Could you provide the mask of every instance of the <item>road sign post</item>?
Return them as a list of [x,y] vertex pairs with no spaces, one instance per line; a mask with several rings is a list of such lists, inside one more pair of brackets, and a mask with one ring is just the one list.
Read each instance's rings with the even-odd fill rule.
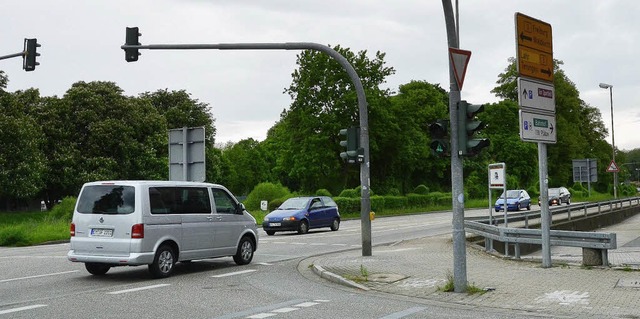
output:
[[173,129],[169,130],[169,180],[176,181],[192,181],[203,182],[206,178],[205,155],[205,131],[204,127],[199,127],[189,128],[185,127],[178,129]]

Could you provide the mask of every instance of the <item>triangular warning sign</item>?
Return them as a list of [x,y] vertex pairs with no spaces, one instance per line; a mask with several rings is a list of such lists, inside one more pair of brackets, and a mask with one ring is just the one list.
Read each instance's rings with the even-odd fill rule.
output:
[[458,85],[458,89],[461,90],[463,85],[464,80],[468,63],[471,55],[471,51],[468,51],[449,47],[449,50],[451,63],[453,67],[455,77]]
[[619,172],[619,169],[614,161],[612,160],[607,169],[606,172]]

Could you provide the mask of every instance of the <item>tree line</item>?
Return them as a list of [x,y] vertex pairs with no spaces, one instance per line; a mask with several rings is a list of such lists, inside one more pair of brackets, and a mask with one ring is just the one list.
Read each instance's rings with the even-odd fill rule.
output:
[[[283,107],[279,120],[270,128],[264,141],[248,139],[216,146],[215,109],[182,90],[161,89],[127,97],[116,83],[100,81],[74,83],[62,97],[41,97],[37,88],[7,93],[8,76],[0,71],[0,191],[0,210],[12,210],[31,200],[45,200],[49,206],[65,196],[76,196],[84,181],[126,179],[168,179],[168,129],[204,126],[206,134],[206,181],[224,184],[237,195],[248,195],[258,183],[267,182],[280,184],[295,192],[310,194],[322,189],[336,195],[343,190],[359,186],[359,167],[341,161],[340,129],[359,125],[356,93],[348,76],[338,63],[325,54],[314,51],[304,51],[298,54],[290,85],[283,91],[291,97],[291,104]],[[369,118],[372,192],[382,195],[401,195],[411,193],[418,185],[432,191],[445,192],[450,190],[450,160],[433,155],[429,147],[429,125],[439,119],[448,119],[448,92],[437,84],[416,80],[399,86],[397,91],[383,88],[387,78],[395,73],[394,68],[386,64],[384,52],[370,54],[336,46],[335,50],[347,58],[360,77],[367,96]],[[487,105],[479,117],[486,125],[481,134],[490,139],[491,145],[478,156],[463,159],[466,196],[481,198],[487,197],[487,164],[498,162],[506,162],[509,188],[538,189],[537,144],[520,141],[515,60],[511,58],[492,91],[502,101]],[[598,110],[580,99],[578,90],[561,68],[562,62],[556,60],[554,81],[556,98],[557,143],[548,145],[549,187],[573,185],[572,159],[597,158],[599,171],[598,183],[591,185],[601,192],[610,191],[613,176],[604,172],[613,148],[604,140],[608,133]],[[618,162],[626,162],[625,156],[640,160],[640,154],[634,150],[628,153],[620,152]]]

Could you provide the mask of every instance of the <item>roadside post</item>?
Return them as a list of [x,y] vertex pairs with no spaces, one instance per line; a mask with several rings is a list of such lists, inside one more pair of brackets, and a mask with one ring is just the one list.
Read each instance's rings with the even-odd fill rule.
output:
[[538,153],[541,217],[542,243],[542,267],[547,268],[552,267],[550,247],[550,228],[551,220],[548,202],[548,189],[547,144],[555,144],[557,139],[557,133],[555,111],[554,68],[553,63],[552,28],[550,24],[516,12],[515,17],[515,32],[518,79],[518,90],[520,137],[522,141],[538,142]]
[[[506,180],[506,163],[494,163],[488,165],[489,175],[488,173],[489,195],[489,224],[492,225],[494,224],[493,217],[493,213],[494,207],[492,199],[492,189],[501,189],[505,195],[504,209],[504,213],[505,227],[507,227],[507,216],[506,193],[507,189]],[[493,240],[491,239],[485,238],[485,249],[489,251],[493,250]],[[508,245],[509,244],[505,243],[505,255],[508,255]]]

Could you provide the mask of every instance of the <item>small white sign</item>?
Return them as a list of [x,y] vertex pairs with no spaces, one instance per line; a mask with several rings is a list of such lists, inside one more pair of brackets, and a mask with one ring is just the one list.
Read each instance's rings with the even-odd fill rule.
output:
[[262,211],[267,211],[268,209],[268,201],[264,200],[263,199],[260,203],[260,207]]
[[499,188],[501,189],[505,187],[506,180],[505,179],[505,165],[501,163],[497,164],[493,164],[489,165],[489,187],[492,188]]
[[549,85],[523,78],[518,78],[518,96],[519,106],[522,108],[528,108],[533,110],[531,111],[539,111],[548,112],[554,114],[556,110],[555,101],[555,90],[553,85]]
[[520,128],[520,134],[521,140],[525,141],[549,143],[556,143],[557,137],[556,119],[554,115],[547,115],[534,113],[522,110],[519,111]]

